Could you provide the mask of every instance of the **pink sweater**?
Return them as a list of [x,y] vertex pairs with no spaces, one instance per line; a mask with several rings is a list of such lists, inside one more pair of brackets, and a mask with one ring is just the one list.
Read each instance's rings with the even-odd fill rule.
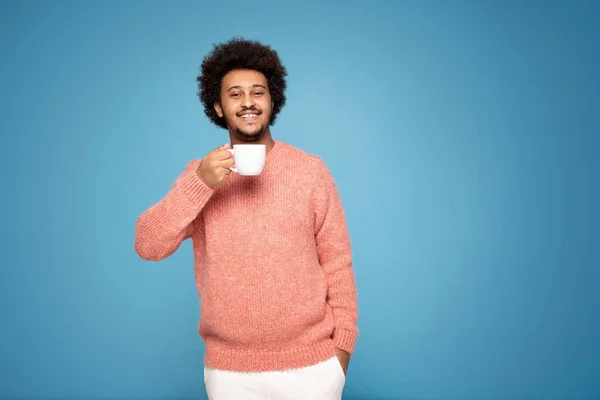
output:
[[268,371],[309,366],[333,356],[337,347],[352,354],[358,334],[357,321],[357,296],[351,256],[351,247],[341,202],[334,181],[322,160],[278,140],[268,154],[262,175],[256,177],[233,174],[225,185],[214,190],[206,186],[195,172],[202,160],[191,161],[163,199],[146,210],[136,221],[135,250],[142,259],[157,261],[172,255],[184,240],[191,238],[193,243],[196,284],[200,302],[199,332],[206,345],[205,365],[215,368],[239,371]]

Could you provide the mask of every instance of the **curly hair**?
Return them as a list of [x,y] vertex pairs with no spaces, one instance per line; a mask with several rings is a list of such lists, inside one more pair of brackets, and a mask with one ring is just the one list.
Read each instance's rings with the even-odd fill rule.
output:
[[217,115],[213,105],[220,97],[222,79],[230,70],[243,69],[256,70],[266,76],[271,98],[274,104],[270,119],[269,124],[274,125],[277,116],[285,104],[286,98],[285,92],[287,71],[282,64],[276,51],[270,47],[259,42],[236,37],[225,43],[214,44],[212,52],[205,56],[201,65],[201,72],[196,79],[199,91],[197,94],[204,107],[204,112],[211,122],[219,127],[227,129],[225,120]]

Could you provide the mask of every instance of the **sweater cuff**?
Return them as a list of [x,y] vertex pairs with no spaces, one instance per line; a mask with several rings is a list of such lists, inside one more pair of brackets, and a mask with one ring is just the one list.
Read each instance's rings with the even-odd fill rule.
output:
[[345,329],[341,328],[335,328],[333,338],[334,345],[335,347],[345,351],[350,354],[353,354],[355,346],[356,341],[358,337],[358,332]]
[[179,186],[186,197],[194,204],[200,203],[205,204],[213,194],[214,190],[206,185],[196,173],[196,169],[191,169],[184,174],[180,179]]

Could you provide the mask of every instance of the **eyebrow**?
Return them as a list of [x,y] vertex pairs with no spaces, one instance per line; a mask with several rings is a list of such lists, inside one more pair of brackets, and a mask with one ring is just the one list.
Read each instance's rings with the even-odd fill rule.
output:
[[[231,87],[226,91],[229,91],[233,89],[240,89],[243,87],[239,85],[236,85]],[[260,87],[266,90],[266,87],[264,85],[260,84],[253,84],[252,87]]]

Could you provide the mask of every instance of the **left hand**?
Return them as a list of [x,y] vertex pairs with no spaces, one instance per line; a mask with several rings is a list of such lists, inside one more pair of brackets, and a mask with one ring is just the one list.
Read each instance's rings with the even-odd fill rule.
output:
[[350,354],[345,351],[338,348],[336,348],[336,355],[341,365],[345,376],[347,373],[347,371],[350,359]]

